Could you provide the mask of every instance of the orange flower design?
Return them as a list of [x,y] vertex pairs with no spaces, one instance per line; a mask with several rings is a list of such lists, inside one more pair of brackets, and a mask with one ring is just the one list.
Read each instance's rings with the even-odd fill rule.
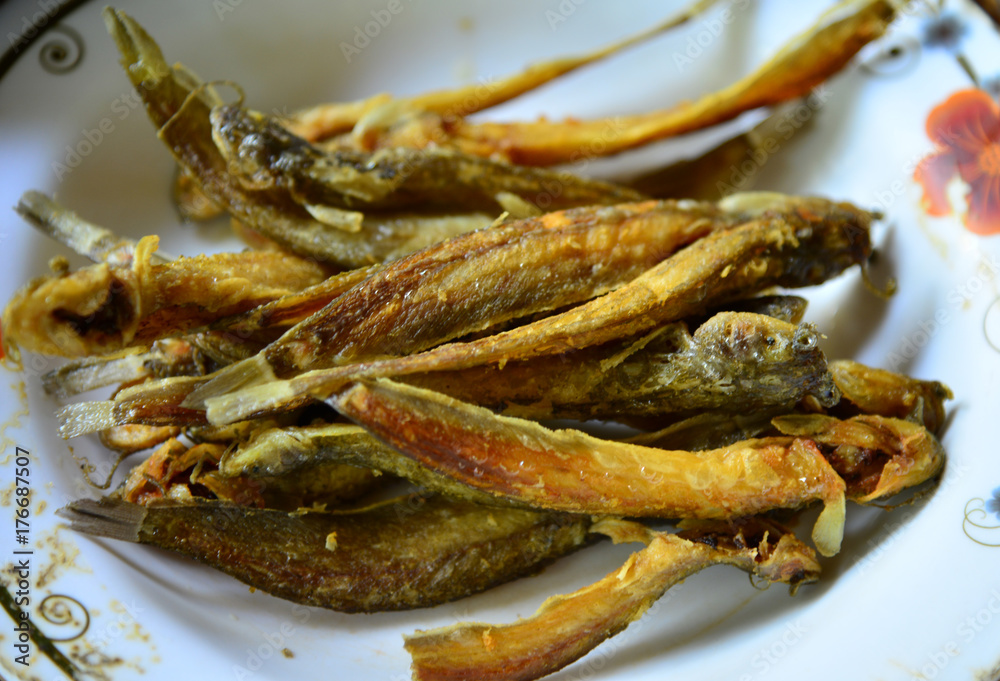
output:
[[929,215],[942,216],[952,213],[946,192],[947,185],[957,173],[969,187],[966,199],[968,210],[964,220],[969,231],[984,235],[1000,233],[1000,106],[986,93],[978,88],[956,92],[930,112],[926,122],[927,135],[935,143],[937,150],[923,159],[915,170],[914,178],[923,188],[923,208]]

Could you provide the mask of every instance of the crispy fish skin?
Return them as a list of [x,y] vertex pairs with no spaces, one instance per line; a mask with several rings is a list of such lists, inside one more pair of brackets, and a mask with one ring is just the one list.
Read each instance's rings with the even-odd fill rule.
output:
[[[333,300],[311,320],[306,319],[267,349],[263,358],[205,381],[189,382],[191,394],[180,396],[177,383],[169,386],[149,385],[149,400],[171,408],[148,425],[165,425],[163,414],[195,418],[178,423],[205,424],[202,402],[215,393],[225,393],[279,373],[296,373],[304,363],[337,361],[327,341],[376,344],[365,353],[401,354],[497,323],[503,319],[555,306],[615,288],[652,262],[660,262],[673,249],[713,229],[732,231],[742,222],[753,226],[757,246],[772,247],[766,228],[754,221],[784,218],[815,235],[830,235],[819,248],[802,248],[802,258],[789,257],[791,268],[804,271],[813,284],[839,268],[868,256],[868,227],[874,216],[855,207],[815,198],[756,193],[734,195],[719,203],[659,202],[638,205],[655,209],[647,215],[635,206],[571,210],[505,225],[440,244],[402,260],[355,275],[343,273],[316,287],[317,291],[267,305],[265,313],[252,312],[233,324],[239,336],[271,323],[289,311],[312,305],[328,294]],[[442,347],[445,355],[415,356],[365,370],[393,375],[475,366],[478,362],[447,357],[448,353],[478,357],[481,343]],[[329,394],[328,378],[335,386],[361,369],[351,366],[344,375],[304,375],[301,385],[288,386],[296,405],[308,403],[312,391]],[[725,258],[739,256],[739,241],[713,245],[715,270],[728,273]],[[88,408],[65,411],[63,434],[69,436],[89,432],[77,417]],[[481,281],[487,266],[506,303],[492,303],[495,294],[489,287],[473,285]],[[676,272],[700,265],[698,276],[708,276],[698,254],[677,265]],[[228,409],[245,408],[245,415],[261,413],[255,398]],[[113,408],[117,418],[102,427],[125,423],[126,407],[117,403]],[[649,317],[636,307],[617,303],[615,312]],[[648,302],[648,290],[630,285],[637,303]],[[701,312],[727,297],[686,307]],[[553,285],[553,263],[559,264],[559,285]],[[784,280],[778,277],[755,285],[761,288]],[[449,283],[456,289],[454,302],[451,294],[441,289]],[[590,281],[590,293],[581,293],[581,281]],[[177,403],[167,401],[166,391],[181,397]],[[434,272],[437,295],[426,278]],[[756,254],[744,247],[742,255],[750,259]],[[496,359],[485,357],[483,363],[506,359],[502,353]],[[693,289],[703,288],[704,282],[693,281]],[[655,279],[664,273],[662,267],[651,275]],[[536,263],[536,268],[523,267],[526,261]],[[779,228],[780,236],[795,238]],[[483,262],[468,257],[470,251]]]
[[552,213],[452,239],[385,266],[265,350],[265,356],[277,376],[288,376],[306,369],[346,363],[358,358],[400,355],[419,350],[518,317],[584,300],[611,291],[682,247],[717,229],[732,228],[745,218],[740,214],[727,214],[712,204],[681,204],[677,202],[648,202],[604,208],[583,208]]
[[640,33],[581,56],[559,58],[530,65],[521,72],[486,83],[424,93],[404,98],[393,98],[387,92],[351,102],[319,105],[293,113],[286,121],[287,127],[296,134],[312,141],[320,140],[358,127],[355,133],[364,144],[365,130],[373,128],[373,121],[383,121],[387,109],[392,112],[410,111],[436,113],[450,120],[490,108],[530,91],[558,77],[608,57],[632,46],[650,39],[687,22],[717,2],[717,0],[698,0],[664,22]]
[[300,479],[309,476],[309,469],[315,466],[343,465],[365,469],[376,469],[408,480],[421,488],[453,498],[483,505],[527,508],[531,505],[507,499],[499,499],[485,492],[462,484],[399,453],[359,426],[339,423],[313,426],[263,429],[235,447],[227,450],[219,465],[221,475],[264,480],[280,480],[291,477]]
[[[509,360],[521,356],[545,355],[629,336],[650,329],[654,325],[700,312],[708,304],[722,302],[738,293],[753,292],[772,285],[804,286],[820,282],[867,258],[867,245],[850,243],[837,229],[796,228],[787,221],[762,219],[750,222],[728,231],[713,233],[685,248],[615,291],[561,314],[476,343],[476,362]],[[715,277],[719,279],[710,289],[708,282]]]
[[886,370],[869,367],[851,360],[837,360],[830,363],[829,368],[833,379],[841,391],[845,401],[864,413],[873,414],[920,422],[932,433],[939,433],[944,423],[945,417],[944,401],[953,397],[949,388],[940,382],[921,380]]
[[17,293],[3,312],[4,341],[11,348],[21,347],[39,353],[69,357],[109,353],[136,344],[146,344],[162,337],[175,335],[222,317],[242,312],[323,280],[327,276],[322,267],[292,255],[273,252],[251,252],[182,258],[163,264],[153,264],[151,258],[159,239],[145,236],[138,244],[131,267],[113,267],[105,263],[89,266],[65,276],[38,279]]
[[[369,266],[399,252],[400,245],[392,236],[380,233],[381,223],[363,223],[359,232],[350,233],[317,219],[282,190],[250,190],[229,175],[227,162],[213,141],[210,111],[222,102],[213,90],[184,68],[169,66],[157,45],[139,24],[125,13],[107,8],[102,16],[122,56],[121,63],[143,100],[147,113],[157,130],[158,137],[163,141],[185,174],[193,178],[209,201],[224,208],[236,219],[293,252],[328,264],[351,268]],[[413,235],[407,234],[403,241],[409,241]]]
[[380,475],[369,468],[363,468],[326,460],[311,461],[278,477],[274,476],[224,475],[219,472],[218,465],[230,443],[202,443],[189,447],[173,437],[162,443],[150,457],[134,468],[114,496],[128,502],[146,505],[162,499],[189,501],[195,498],[212,499],[244,506],[292,511],[315,506],[334,507],[357,499],[376,488],[380,482]]
[[373,612],[428,607],[455,600],[537,571],[545,564],[584,545],[590,521],[584,517],[509,509],[487,508],[443,498],[408,497],[358,511],[290,513],[210,502],[183,503],[164,501],[143,506],[121,502],[79,501],[60,511],[78,531],[171,549],[207,564],[267,593],[298,603],[346,612]]
[[668,589],[701,570],[715,564],[728,564],[771,581],[789,582],[793,587],[816,580],[821,570],[813,552],[791,534],[766,522],[751,520],[742,524],[712,523],[677,534],[655,532],[641,527],[634,532],[640,537],[645,530],[646,547],[630,556],[623,566],[597,582],[570,594],[550,597],[533,615],[505,625],[463,623],[404,636],[405,646],[411,656],[414,681],[440,681],[472,678],[484,681],[530,681],[559,670],[594,649],[599,643],[619,633],[641,617]]
[[[828,363],[831,378],[843,398],[825,412],[829,415],[814,414],[817,404],[797,405],[795,410],[765,409],[732,415],[703,412],[654,432],[641,434],[630,438],[629,442],[670,449],[711,449],[738,441],[776,432],[773,425],[782,424],[777,432],[808,436],[810,423],[816,433],[827,432],[844,445],[844,456],[830,458],[848,484],[849,495],[856,496],[851,490],[860,474],[852,466],[866,467],[869,481],[880,475],[887,455],[894,457],[910,443],[921,443],[918,448],[937,446],[935,435],[944,420],[944,400],[951,397],[950,389],[938,382],[915,379],[899,374],[869,367],[849,360],[835,360]],[[926,452],[914,458],[932,466],[917,468],[932,477],[944,454],[942,450],[930,455]]]
[[[350,380],[458,369],[557,354],[643,333],[667,322],[698,314],[723,303],[776,285],[790,287],[819,284],[852,265],[865,262],[871,253],[868,229],[873,216],[848,205],[763,194],[739,196],[741,209],[751,212],[755,203],[757,217],[736,227],[707,235],[657,264],[623,286],[581,305],[514,329],[469,342],[446,344],[414,355],[307,372],[286,381],[274,381],[211,399],[204,395],[209,421],[220,424],[261,414],[285,404],[301,402],[311,396],[322,400]],[[821,212],[810,211],[807,206],[821,207]]]
[[553,354],[634,335],[662,323],[699,313],[710,305],[776,285],[789,287],[815,285],[868,258],[870,251],[866,232],[858,230],[853,238],[840,227],[820,224],[796,225],[794,220],[763,218],[705,236],[614,291],[569,310],[507,332],[469,343],[445,346],[424,354],[419,363],[431,365],[438,357],[452,368]]
[[828,373],[815,329],[809,325],[796,326],[764,315],[723,311],[705,322],[691,335],[684,323],[673,323],[642,337],[545,358],[462,370],[404,377],[403,382],[432,390],[512,416],[535,419],[557,417],[614,420],[621,417],[654,416],[711,410],[735,413],[795,403],[810,394],[823,406],[833,406],[840,396]]
[[[339,189],[352,191],[352,201],[372,190],[381,191],[371,183],[379,171],[364,173],[353,186],[337,173],[357,174],[367,162],[356,158],[341,165],[327,158],[322,170],[312,165],[313,178],[296,177],[293,192],[284,174],[281,183],[233,175],[231,161],[242,156],[227,157],[217,145],[226,131],[211,123],[212,110],[222,104],[217,95],[186,70],[169,67],[155,42],[130,16],[108,9],[103,16],[122,56],[122,63],[141,96],[162,141],[167,145],[185,173],[196,180],[209,201],[224,207],[234,218],[295,253],[348,268],[363,267],[400,254],[400,239],[385,233],[393,224],[377,217],[369,219],[359,213],[322,202],[310,204],[311,191],[337,180]],[[586,181],[555,173],[539,175],[537,171],[522,171],[480,158],[468,159],[463,167],[452,155],[452,174],[468,171],[469,164],[492,168],[492,172],[481,172],[479,177],[502,176],[504,168],[511,183],[526,181],[525,175],[536,175],[536,194],[581,205],[592,202],[613,203],[640,197],[637,192],[603,183]],[[409,157],[408,163],[395,163],[381,185],[389,188],[412,177],[419,185],[421,164]],[[441,229],[472,228],[483,223],[477,220],[442,221],[438,215],[432,223]],[[240,142],[245,161],[255,157],[250,148],[255,139],[263,139],[264,131],[258,130]],[[286,150],[292,156],[300,155],[308,145],[304,140],[295,141],[285,132],[289,140]],[[432,166],[445,157],[440,154],[410,150],[405,154],[424,154]],[[408,244],[414,239],[410,225],[401,241]],[[438,196],[454,195],[451,187],[439,187]],[[286,159],[290,172],[301,166],[299,157],[294,163]],[[433,240],[455,234],[438,232]],[[553,186],[542,186],[543,179]],[[268,130],[280,128],[273,123]],[[270,171],[281,172],[277,165]]]
[[383,449],[387,447],[358,425],[344,423],[335,423],[311,426],[263,429],[250,436],[247,441],[227,451],[221,459],[219,469],[223,474],[231,476],[245,475],[255,477],[279,477],[324,460],[329,456],[326,452],[338,452],[332,456],[341,456],[340,452],[344,452],[342,460],[349,461],[353,458],[371,465],[377,455],[366,453],[358,455],[346,454],[351,450]]
[[570,174],[522,167],[445,149],[386,148],[375,152],[345,150],[326,153],[288,131],[269,116],[236,106],[216,106],[211,113],[213,139],[226,160],[229,174],[249,190],[283,190],[301,206],[328,206],[350,210],[379,211],[418,207],[444,207],[465,210],[498,210],[497,194],[504,192],[513,194],[542,209],[555,209],[594,204],[612,204],[643,199],[638,191],[595,180],[588,180]]
[[192,74],[168,64],[158,46],[139,24],[125,13],[106,8],[103,15],[109,31],[121,54],[121,63],[143,100],[148,116],[183,171],[195,181],[210,201],[227,209],[236,218],[270,236],[283,236],[284,246],[304,255],[321,255],[333,262],[361,265],[370,264],[368,249],[361,248],[347,235],[314,219],[299,207],[272,195],[246,191],[228,176],[225,160],[213,142],[209,115],[212,108],[221,102],[211,89],[203,86]]
[[375,271],[376,265],[366,268],[359,268],[335,274],[319,283],[256,307],[243,313],[218,320],[212,324],[211,329],[243,339],[252,339],[271,336],[274,332],[283,333],[293,326],[321,310],[332,301],[364,280]]
[[197,407],[210,396],[274,377],[287,377],[311,368],[321,368],[366,359],[405,355],[518,318],[586,300],[615,289],[682,247],[714,231],[733,228],[763,210],[816,210],[842,219],[847,210],[826,202],[781,197],[773,199],[739,196],[722,208],[714,203],[666,201],[566,210],[504,224],[439,243],[378,269],[268,346],[259,357],[227,370],[192,395],[185,406]]
[[795,508],[821,499],[825,505],[813,531],[813,539],[824,556],[838,552],[843,530],[845,485],[814,442],[803,438],[783,437],[747,441],[729,447],[705,452],[666,451],[595,438],[575,430],[551,431],[532,421],[501,416],[432,392],[382,379],[373,383],[357,383],[329,401],[330,405],[403,454],[435,472],[492,495],[534,507],[568,512],[643,517],[719,519],[750,515],[777,508]]
[[[804,96],[832,75],[844,68],[865,45],[883,35],[895,14],[894,4],[888,0],[871,0],[861,3],[854,0],[845,0],[825,14],[814,27],[792,39],[766,63],[744,78],[723,89],[674,108],[640,115],[589,121],[483,122],[451,121],[446,129],[431,116],[423,117],[424,127],[407,125],[391,127],[378,137],[377,144],[389,147],[433,142],[440,146],[446,143],[466,153],[490,157],[501,157],[522,165],[552,165],[576,161],[582,150],[601,149],[603,155],[612,155],[661,139],[694,131],[729,120],[746,111]],[[373,133],[365,141],[371,145]]]
[[[288,381],[272,381],[275,371],[266,355],[207,379],[188,382],[186,395],[178,383],[147,385],[147,399],[170,409],[158,412],[152,425],[166,425],[165,414],[194,419],[177,423],[204,424],[207,416],[217,425],[307,404],[314,396],[322,399],[351,379],[367,376],[397,376],[529,358],[534,354],[557,354],[562,348],[597,344],[650,329],[669,320],[707,311],[732,298],[778,284],[817,284],[853,263],[864,261],[870,252],[868,229],[874,216],[853,206],[819,199],[755,193],[734,195],[717,204],[649,204],[679,207],[681,236],[667,229],[665,243],[676,243],[712,227],[700,221],[699,211],[723,215],[720,226],[739,224],[683,249],[627,284],[588,304],[480,341],[447,345],[416,355],[303,374]],[[352,299],[339,294],[315,320],[329,319],[330,330],[305,320],[269,348],[279,372],[295,372],[302,363],[329,361],[332,353],[317,353],[317,343],[329,334],[349,339],[361,329],[346,327],[333,310],[349,313],[352,306],[364,305],[365,315],[351,312],[365,331],[382,322],[389,334],[361,337],[381,344],[396,343],[395,353],[412,352],[413,344],[398,326],[405,319],[417,342],[431,344],[426,329],[448,328],[449,319],[465,332],[495,323],[501,318],[489,304],[493,291],[464,300],[468,316],[453,317],[455,306],[428,295],[422,271],[436,265],[440,284],[457,271],[464,276],[455,281],[467,295],[470,275],[475,283],[481,272],[463,259],[464,249],[449,241],[377,270],[363,278]],[[567,216],[593,217],[594,212],[579,209],[488,230],[486,234],[467,237],[475,243],[490,245],[496,236],[526,230],[535,249],[527,249],[524,242],[499,240],[504,263],[495,267],[496,283],[519,282],[520,313],[555,305],[555,301],[579,299],[579,279],[571,279],[582,272],[600,290],[622,275],[605,274],[605,263],[587,256],[586,240],[567,240],[563,231]],[[100,405],[101,413],[116,415],[109,421],[87,406],[62,411],[64,438],[123,423],[127,413],[141,414],[140,396],[130,392],[131,405]],[[542,300],[535,299],[539,273],[522,272],[523,257],[532,258],[547,275],[551,261],[534,241],[550,236],[566,279]],[[596,244],[622,244],[622,224],[596,225]],[[649,257],[648,245],[639,234],[632,248],[619,253],[623,263],[633,262],[636,256]],[[533,339],[561,336],[572,339],[537,352]],[[421,300],[444,317],[441,322],[416,313],[413,305]],[[609,334],[604,334],[603,323],[616,318],[624,323]],[[392,288],[397,272],[413,285]],[[487,261],[498,256],[488,249],[480,255]],[[712,277],[722,278],[723,286],[708,286]],[[591,221],[584,219],[580,225],[567,228],[586,230]],[[621,207],[596,210],[621,215]],[[264,385],[232,391],[265,380]],[[512,317],[513,305],[503,311]],[[423,289],[417,297],[410,291]]]
[[[310,508],[316,510],[335,509],[358,501],[380,490],[393,479],[374,469],[335,462],[327,462],[303,468],[299,475],[275,477],[252,478],[245,476],[241,479],[249,481],[256,480],[264,487],[266,508],[294,511],[301,508]],[[224,475],[217,473],[217,479],[225,479]]]

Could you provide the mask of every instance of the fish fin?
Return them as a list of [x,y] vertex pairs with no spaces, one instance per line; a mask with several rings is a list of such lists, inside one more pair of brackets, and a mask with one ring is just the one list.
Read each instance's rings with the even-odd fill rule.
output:
[[275,380],[257,385],[252,385],[239,390],[207,399],[205,403],[206,417],[212,425],[224,425],[251,418],[258,413],[263,413],[270,409],[278,409],[287,402],[302,394],[290,380]]
[[819,553],[824,556],[832,556],[837,554],[840,550],[843,537],[845,519],[846,503],[845,495],[843,492],[826,501],[824,506],[813,528],[812,539]]
[[60,422],[59,433],[63,439],[70,439],[78,436],[103,430],[118,425],[115,415],[115,401],[91,401],[72,404],[60,409],[56,415]]
[[611,539],[614,544],[631,543],[642,543],[648,545],[656,535],[655,531],[641,523],[612,516],[596,518],[591,526],[589,531],[593,534],[601,534]]
[[77,532],[114,539],[138,543],[142,523],[148,511],[144,506],[106,498],[98,501],[87,499],[78,500],[57,511],[58,516],[68,521],[70,528]]
[[121,62],[134,84],[138,85],[142,80],[149,79],[158,82],[163,78],[173,74],[158,46],[144,29],[132,17],[121,11],[106,6],[102,13],[105,24],[121,55]]
[[69,363],[56,370],[50,371],[42,376],[42,384],[46,394],[61,398],[68,398],[78,394],[113,384],[137,380],[151,374],[143,365],[144,355],[141,348],[130,348],[119,357],[86,358]]
[[544,213],[539,207],[523,198],[519,195],[511,192],[502,191],[495,194],[495,199],[502,209],[513,219],[525,219],[539,216]]
[[204,409],[208,399],[226,394],[244,388],[276,380],[278,380],[266,358],[261,353],[240,361],[223,368],[213,374],[211,378],[188,395],[180,406],[192,409]]
[[323,224],[351,233],[358,233],[362,228],[364,215],[360,212],[341,209],[325,205],[304,203],[303,206],[312,217]]

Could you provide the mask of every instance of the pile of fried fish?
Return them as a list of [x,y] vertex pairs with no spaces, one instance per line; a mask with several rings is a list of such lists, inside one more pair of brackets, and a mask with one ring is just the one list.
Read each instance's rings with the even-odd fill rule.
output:
[[[26,192],[17,209],[26,220],[95,263],[34,280],[12,298],[2,317],[7,359],[18,362],[20,348],[70,360],[44,377],[45,391],[61,399],[114,385],[111,399],[68,403],[58,413],[64,438],[94,433],[121,458],[153,450],[106,499],[78,501],[60,512],[81,532],[171,548],[283,599],[350,613],[430,607],[508,582],[602,538],[642,545],[619,570],[577,592],[548,599],[534,616],[506,625],[460,624],[406,636],[415,679],[535,679],[569,664],[628,626],[671,586],[705,567],[722,563],[795,589],[820,577],[820,556],[836,555],[841,545],[847,502],[876,503],[937,478],[946,458],[937,438],[949,392],[944,385],[823,356],[820,331],[802,320],[807,302],[788,290],[819,285],[870,259],[873,214],[847,203],[753,191],[705,201],[691,185],[753,146],[747,133],[690,162],[616,185],[549,168],[596,152],[612,154],[802,98],[884,32],[895,11],[889,1],[842,2],[746,78],[694,102],[618,120],[619,134],[608,139],[605,121],[471,122],[466,117],[683,23],[716,2],[702,0],[660,26],[591,54],[544,63],[476,90],[469,88],[317,106],[281,120],[223,101],[217,85],[169,63],[135,19],[109,8],[104,18],[157,133],[180,166],[173,194],[184,216],[195,221],[226,212],[250,247],[242,252],[171,259],[158,253],[156,235],[133,242],[89,222],[39,192]],[[790,530],[803,508],[819,507],[806,542]],[[594,421],[629,427],[594,430]]]

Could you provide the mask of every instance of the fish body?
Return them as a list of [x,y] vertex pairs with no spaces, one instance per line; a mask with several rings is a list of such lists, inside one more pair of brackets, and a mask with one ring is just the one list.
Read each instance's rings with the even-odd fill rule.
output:
[[164,501],[142,505],[110,501],[79,501],[60,511],[75,530],[155,546],[181,553],[224,572],[260,590],[294,602],[348,612],[370,612],[428,607],[460,598],[536,571],[552,560],[586,544],[590,520],[581,517],[510,509],[486,508],[442,498],[405,497],[359,511],[294,513],[211,502]]

